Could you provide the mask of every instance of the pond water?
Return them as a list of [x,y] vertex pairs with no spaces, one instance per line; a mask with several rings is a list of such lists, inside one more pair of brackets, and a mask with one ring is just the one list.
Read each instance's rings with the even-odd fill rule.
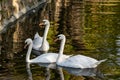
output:
[[[17,52],[22,43],[16,43],[11,47],[8,46],[10,45],[6,45],[8,49],[3,49],[1,50],[0,59],[0,80],[120,80],[120,28],[120,1],[118,0],[103,0],[105,1],[97,0],[93,0],[89,1],[89,0],[82,1],[78,1],[74,0],[71,7],[69,3],[67,7],[65,7],[61,8],[61,10],[59,20],[57,24],[58,24],[57,33],[58,34],[62,33],[65,34],[67,39],[65,47],[64,54],[76,54],[74,55],[80,54],[88,56],[95,58],[99,60],[108,58],[107,59],[107,61],[101,64],[95,69],[76,69],[68,68],[56,67],[55,64],[30,64],[25,62],[26,50],[20,51],[22,52]],[[50,36],[54,34],[51,30],[55,29],[56,31],[56,28],[52,27],[49,32],[48,36],[48,40],[50,43],[50,52],[57,52],[59,48],[59,43],[53,43]],[[34,57],[36,55],[32,54],[33,58]]]

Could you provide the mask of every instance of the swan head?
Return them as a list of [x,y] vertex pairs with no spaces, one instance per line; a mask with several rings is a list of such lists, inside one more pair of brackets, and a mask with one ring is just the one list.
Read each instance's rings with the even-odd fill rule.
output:
[[50,24],[49,20],[45,19],[44,19],[42,23],[41,23],[38,25],[43,26],[50,25]]
[[43,21],[45,25],[46,25],[50,24],[49,20],[45,19]]
[[25,48],[29,45],[32,44],[32,39],[29,38],[25,40],[25,44],[27,44],[23,47]]
[[62,40],[65,39],[65,35],[61,34],[60,33],[57,37],[58,40]]

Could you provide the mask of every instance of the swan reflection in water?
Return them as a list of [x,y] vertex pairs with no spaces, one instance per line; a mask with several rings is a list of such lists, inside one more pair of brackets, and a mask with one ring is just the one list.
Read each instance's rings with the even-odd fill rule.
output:
[[[40,63],[38,64],[40,67],[46,67],[46,73],[45,73],[46,74],[46,79],[45,80],[50,80],[50,77],[51,77],[50,69],[55,69],[58,70],[58,72],[60,76],[60,80],[64,80],[64,75],[63,75],[63,72],[61,67],[56,67],[56,64],[51,63],[51,64],[45,64],[45,63],[43,64],[43,63]],[[32,63],[26,63],[27,74],[28,73],[28,80],[33,80],[33,77],[32,77],[32,72],[31,72],[30,64],[32,64]],[[36,63],[37,64],[37,63]]]
[[76,76],[85,76],[88,77],[86,76],[91,77],[104,78],[104,75],[96,68],[83,68],[85,69],[75,68],[63,67],[63,69],[67,71],[67,72]]
[[[77,76],[91,77],[99,78],[103,79],[104,77],[104,76],[101,72],[96,69],[98,68],[93,68],[79,69],[74,68],[62,67],[56,66],[56,64],[51,63],[53,64],[40,64],[42,63],[38,64],[40,67],[45,67],[46,69],[45,73],[46,77],[45,75],[45,80],[50,80],[51,78],[51,71],[50,73],[51,69],[57,70],[57,71],[60,76],[59,75],[60,79],[61,80],[66,80],[64,78],[63,69],[69,73],[70,74]],[[32,63],[27,63],[26,66],[27,71],[29,80],[33,80],[32,73],[30,68],[30,64]]]
[[33,80],[32,75],[31,69],[30,68],[30,64],[32,63],[26,63],[26,68],[28,75],[28,80]]

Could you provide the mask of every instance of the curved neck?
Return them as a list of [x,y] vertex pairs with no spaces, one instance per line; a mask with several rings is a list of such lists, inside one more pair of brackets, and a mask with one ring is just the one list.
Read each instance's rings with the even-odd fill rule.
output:
[[64,45],[65,45],[66,38],[65,37],[62,41],[61,39],[60,49],[59,50],[59,54],[56,62],[58,63],[62,61],[62,57],[64,49]]
[[30,62],[30,56],[33,44],[34,43],[31,43],[28,48],[27,54],[26,57],[26,62]]
[[47,37],[48,32],[50,24],[47,24],[45,28],[44,34],[43,37],[42,46],[44,44]]

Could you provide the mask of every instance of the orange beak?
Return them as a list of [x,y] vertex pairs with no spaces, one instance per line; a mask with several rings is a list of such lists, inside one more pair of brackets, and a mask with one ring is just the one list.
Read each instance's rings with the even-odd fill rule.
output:
[[25,50],[28,45],[27,46],[27,43],[24,47]]
[[53,41],[56,42],[60,39],[57,38]]
[[42,28],[44,28],[45,24],[43,22],[38,25]]
[[43,22],[38,25],[40,26],[44,26],[45,24]]

